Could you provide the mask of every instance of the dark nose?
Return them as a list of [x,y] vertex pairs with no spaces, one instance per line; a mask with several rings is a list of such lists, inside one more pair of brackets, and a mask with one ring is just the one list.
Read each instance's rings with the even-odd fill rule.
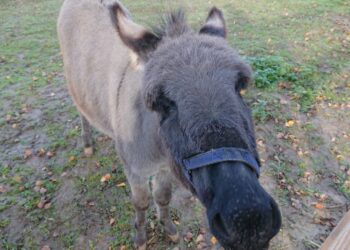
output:
[[[226,169],[226,177],[221,179],[219,186],[215,185],[215,193],[210,206],[207,210],[208,219],[211,231],[218,239],[221,244],[225,249],[244,250],[256,250],[267,249],[270,239],[278,233],[281,225],[281,216],[277,205],[270,195],[262,188],[255,175],[248,169],[244,165],[240,166],[230,166],[230,169]],[[232,175],[228,178],[227,174],[229,170]]]
[[220,211],[211,211],[213,215],[208,215],[210,227],[212,232],[220,241],[221,245],[227,249],[239,249],[250,250],[267,249],[270,240],[279,230],[281,221],[280,217],[280,213],[277,206],[273,200],[268,203],[254,203],[257,205],[243,206],[231,201],[227,203],[227,206]]

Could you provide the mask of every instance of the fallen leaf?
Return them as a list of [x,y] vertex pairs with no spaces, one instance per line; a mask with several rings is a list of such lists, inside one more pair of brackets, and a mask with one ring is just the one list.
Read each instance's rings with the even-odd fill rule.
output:
[[0,185],[0,193],[4,193],[8,191],[7,190],[5,187],[6,186]]
[[282,139],[286,136],[282,133],[278,133],[277,136],[278,139]]
[[294,120],[290,120],[286,122],[285,125],[287,127],[292,127],[295,123],[295,121]]
[[109,181],[111,177],[111,175],[109,174],[104,175],[101,179],[102,184],[103,183]]
[[16,176],[13,177],[13,180],[18,183],[21,183],[22,181],[22,180],[21,176],[16,175]]
[[339,154],[339,155],[336,156],[336,159],[339,160],[344,160],[344,156],[343,156]]
[[46,151],[42,148],[38,150],[37,154],[39,157],[43,157],[45,155]]
[[38,180],[35,182],[35,186],[41,187],[43,185],[43,181],[42,180]]
[[175,225],[180,225],[180,222],[176,220],[173,221]]
[[30,148],[26,148],[28,149],[24,150],[24,159],[27,159],[32,156],[33,152]]
[[13,125],[12,123],[12,128],[15,129],[19,126],[15,123]]
[[77,160],[78,159],[74,156],[70,156],[69,158],[69,162],[72,162]]
[[46,154],[48,158],[50,158],[54,156],[54,153],[50,151],[49,150]]
[[208,248],[207,243],[203,242],[200,242],[197,247],[197,249],[202,250],[207,249]]
[[326,194],[321,194],[319,200],[323,202],[324,201],[329,198],[328,197]]
[[46,200],[45,199],[41,199],[37,205],[38,208],[41,209],[45,206],[46,202]]
[[9,114],[7,114],[5,120],[6,122],[10,122],[12,120],[12,116]]
[[316,203],[315,206],[316,209],[321,209],[319,210],[324,209],[324,205],[321,203]]
[[215,245],[219,242],[218,241],[215,237],[215,236],[211,237],[210,240],[211,244]]
[[204,242],[205,240],[204,236],[202,235],[204,234],[199,234],[197,238],[196,237],[196,242],[197,244],[201,242]]
[[188,242],[192,240],[193,236],[194,235],[190,232],[187,232],[184,238],[185,241]]
[[125,182],[123,182],[116,185],[118,187],[125,187],[126,186]]
[[127,247],[124,245],[123,245],[118,249],[121,250],[127,250]]
[[111,218],[109,222],[109,223],[112,227],[115,223],[115,219],[113,218]]
[[307,171],[305,171],[304,174],[304,178],[307,178],[311,176],[311,173]]
[[44,209],[49,209],[51,207],[51,203],[47,203],[44,205]]

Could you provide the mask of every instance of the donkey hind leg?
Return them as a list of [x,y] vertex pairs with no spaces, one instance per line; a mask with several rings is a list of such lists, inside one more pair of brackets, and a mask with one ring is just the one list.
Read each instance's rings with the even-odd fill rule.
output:
[[171,199],[172,193],[172,187],[170,175],[170,171],[160,170],[152,181],[153,196],[157,207],[158,217],[166,232],[170,238],[174,242],[178,242],[179,238],[179,235],[177,231],[176,227],[171,218],[169,211],[169,204]]
[[149,185],[147,179],[143,179],[137,178],[139,180],[135,180],[128,178],[131,188],[132,196],[132,200],[135,210],[136,215],[135,218],[135,224],[134,224],[136,231],[134,242],[136,246],[135,246],[137,250],[146,250],[147,237],[146,230],[146,212],[149,206],[149,196],[150,198],[149,189]]
[[86,119],[82,114],[80,114],[82,129],[82,134],[84,150],[84,154],[87,158],[88,157],[92,156],[93,152],[92,132],[92,128],[88,121]]

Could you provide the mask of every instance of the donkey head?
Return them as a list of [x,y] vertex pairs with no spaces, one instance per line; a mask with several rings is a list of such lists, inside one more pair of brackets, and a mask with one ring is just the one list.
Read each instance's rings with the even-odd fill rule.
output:
[[205,23],[198,33],[193,32],[187,25],[182,11],[168,15],[161,29],[151,32],[132,22],[119,5],[114,5],[111,9],[112,18],[122,40],[138,57],[139,64],[144,65],[144,96],[147,107],[158,114],[160,135],[170,155],[173,171],[183,184],[195,194],[206,208],[209,223],[211,231],[218,239],[222,246],[228,249],[267,249],[270,239],[279,231],[281,224],[281,216],[276,203],[258,182],[258,169],[251,168],[249,162],[238,159],[237,161],[225,160],[212,161],[190,171],[185,170],[185,162],[200,154],[221,148],[239,149],[248,152],[250,159],[259,167],[259,159],[256,147],[253,122],[250,111],[239,92],[246,87],[251,78],[251,69],[226,42],[226,29],[222,12],[215,8],[211,10]]

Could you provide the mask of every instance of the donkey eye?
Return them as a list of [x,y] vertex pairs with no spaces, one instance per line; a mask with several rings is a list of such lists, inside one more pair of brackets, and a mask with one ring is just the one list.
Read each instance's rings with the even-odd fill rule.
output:
[[169,116],[171,112],[174,108],[175,106],[175,102],[169,99],[164,96],[158,100],[157,105],[156,111],[160,114],[161,119],[161,123],[162,122]]

